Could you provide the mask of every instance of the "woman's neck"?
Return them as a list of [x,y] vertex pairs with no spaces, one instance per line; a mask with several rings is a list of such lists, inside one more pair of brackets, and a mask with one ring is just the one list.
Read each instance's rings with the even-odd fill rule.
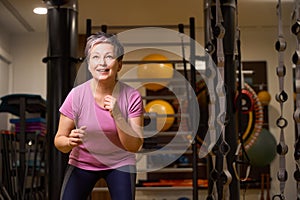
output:
[[112,94],[113,91],[117,82],[117,80],[106,82],[107,81],[102,82],[104,81],[100,81],[93,79],[92,79],[91,83],[91,87],[93,92],[99,94],[107,95],[108,94]]

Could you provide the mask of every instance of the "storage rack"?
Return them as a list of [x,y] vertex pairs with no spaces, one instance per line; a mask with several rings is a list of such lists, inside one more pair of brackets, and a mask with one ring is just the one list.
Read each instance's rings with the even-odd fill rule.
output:
[[3,165],[1,173],[3,174],[3,187],[6,187],[7,192],[6,196],[8,196],[12,199],[43,199],[45,196],[45,170],[46,172],[45,156],[46,140],[44,132],[37,131],[29,132],[26,130],[26,126],[29,114],[38,114],[40,118],[45,118],[46,112],[46,101],[40,97],[42,96],[31,94],[12,94],[1,97],[0,112],[7,112],[18,117],[19,128],[18,132],[1,132],[1,156],[3,157],[1,166]]
[[[86,24],[87,22],[86,37],[91,35],[93,30],[97,30],[102,29],[100,30],[104,32],[108,32],[108,29],[116,31],[119,30],[125,30],[137,28],[152,27],[158,27],[170,29],[177,29],[178,27],[180,33],[183,33],[183,28],[189,28],[189,32],[191,40],[189,45],[190,49],[190,57],[189,62],[190,66],[190,77],[186,77],[187,80],[189,80],[192,87],[195,91],[196,85],[196,73],[195,64],[196,58],[199,59],[195,54],[195,23],[194,18],[190,18],[189,25],[178,24],[177,26],[175,25],[145,25],[137,26],[133,25],[111,26],[104,25],[100,26],[92,26],[92,20],[87,18]],[[198,153],[197,144],[193,140],[191,149],[192,153],[192,176],[193,188],[192,186],[193,194],[193,200],[198,200],[198,165],[199,167],[198,160]],[[135,64],[156,63],[165,63],[162,61],[128,61],[124,60],[122,64]],[[182,63],[185,65],[187,61],[184,59],[182,60],[172,60],[164,61],[167,63]],[[177,43],[171,43],[173,44],[167,43],[162,45],[183,45],[179,42]],[[156,99],[155,95],[150,97],[144,97],[144,99]],[[144,45],[142,44],[132,44],[124,44],[124,46],[137,45]],[[121,80],[125,82],[128,81],[137,81],[135,80]],[[150,43],[146,45],[151,45]],[[96,190],[98,189],[100,188],[96,188]],[[148,80],[143,80],[146,81]]]

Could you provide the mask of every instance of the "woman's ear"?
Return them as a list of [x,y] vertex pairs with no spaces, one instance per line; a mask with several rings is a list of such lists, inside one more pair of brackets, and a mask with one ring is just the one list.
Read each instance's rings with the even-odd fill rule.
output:
[[89,72],[91,73],[90,65],[87,63],[87,67]]
[[89,63],[87,59],[86,57],[82,63],[82,65],[84,65],[89,71],[90,66],[89,68]]
[[118,62],[118,71],[117,69],[118,73],[122,68],[122,60],[121,60],[119,61]]

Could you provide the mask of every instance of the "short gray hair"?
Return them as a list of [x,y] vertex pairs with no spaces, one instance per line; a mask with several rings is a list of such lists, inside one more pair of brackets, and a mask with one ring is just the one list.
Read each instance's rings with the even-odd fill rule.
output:
[[124,48],[122,44],[120,42],[117,37],[117,35],[105,33],[103,32],[98,32],[94,34],[93,34],[87,38],[87,40],[85,50],[85,55],[87,60],[88,60],[90,55],[90,51],[94,45],[101,43],[106,43],[110,44],[114,47],[114,51],[115,55],[119,61],[123,59],[124,53]]

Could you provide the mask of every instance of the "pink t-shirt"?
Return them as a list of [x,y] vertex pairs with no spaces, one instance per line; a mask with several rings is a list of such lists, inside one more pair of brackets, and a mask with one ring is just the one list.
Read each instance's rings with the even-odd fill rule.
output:
[[[115,122],[108,111],[99,106],[94,99],[89,80],[86,82],[72,89],[65,100],[60,109],[61,113],[74,121],[77,129],[83,126],[87,126],[86,135],[83,140],[83,144],[73,148],[69,157],[69,164],[73,165],[80,168],[88,170],[100,170],[116,168],[126,165],[134,165],[136,161],[135,158],[135,154],[127,151],[123,148],[118,136]],[[138,91],[122,82],[118,81],[116,89],[114,90],[113,94],[117,99],[120,109],[125,119],[141,116],[143,113],[143,104],[141,96]]]

